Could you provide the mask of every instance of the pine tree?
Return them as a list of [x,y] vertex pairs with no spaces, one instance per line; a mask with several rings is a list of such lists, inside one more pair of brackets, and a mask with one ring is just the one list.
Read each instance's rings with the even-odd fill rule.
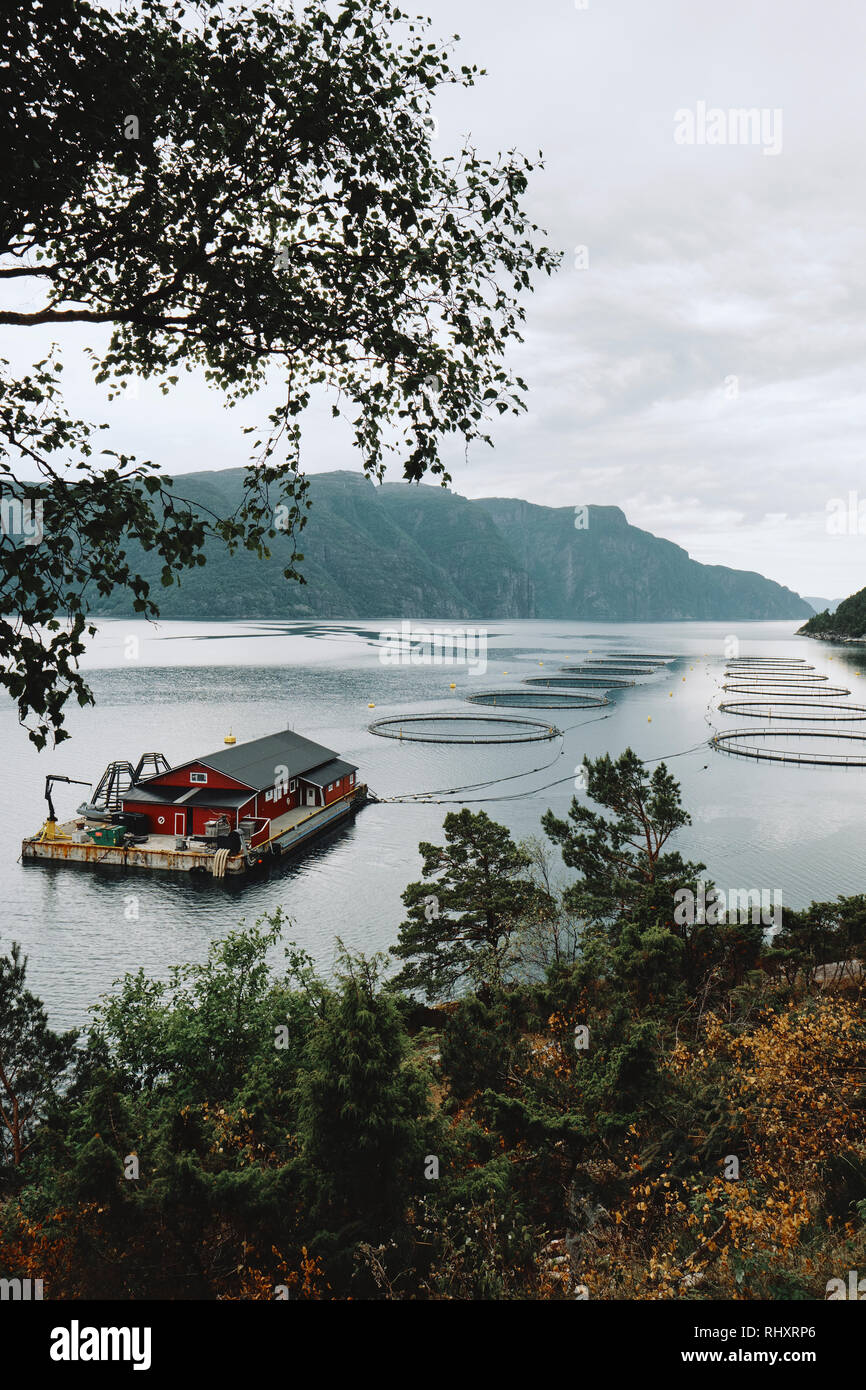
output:
[[390,952],[407,962],[394,981],[398,987],[423,992],[431,1001],[452,997],[459,986],[480,980],[482,986],[495,977],[510,938],[520,922],[532,913],[541,916],[553,912],[553,900],[532,879],[530,855],[514,843],[506,827],[491,820],[483,811],[475,814],[467,809],[446,815],[443,825],[446,841],[444,848],[423,841],[418,847],[423,859],[424,881],[409,884],[402,896],[409,913],[399,930],[398,942]]

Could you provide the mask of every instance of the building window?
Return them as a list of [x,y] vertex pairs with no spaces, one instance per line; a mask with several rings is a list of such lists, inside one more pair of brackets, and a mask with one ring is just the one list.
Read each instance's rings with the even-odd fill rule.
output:
[[274,795],[274,791],[265,791],[265,801],[269,802],[273,801]]
[[296,790],[297,784],[297,780],[291,780],[289,791],[293,792]]
[[190,772],[190,783],[206,784],[208,780],[208,775],[204,772]]

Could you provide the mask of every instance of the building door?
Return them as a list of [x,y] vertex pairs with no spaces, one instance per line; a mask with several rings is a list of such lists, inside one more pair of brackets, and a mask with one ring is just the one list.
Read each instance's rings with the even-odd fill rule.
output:
[[185,835],[185,830],[186,816],[185,812],[175,812],[175,835]]
[[306,802],[307,806],[316,806],[316,792],[314,788],[308,787],[307,790]]

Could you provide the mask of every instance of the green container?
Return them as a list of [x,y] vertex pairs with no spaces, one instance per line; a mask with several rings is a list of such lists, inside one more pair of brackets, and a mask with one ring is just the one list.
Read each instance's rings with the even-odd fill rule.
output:
[[122,845],[126,827],[122,825],[109,825],[89,831],[92,841],[96,844],[108,847],[117,847]]

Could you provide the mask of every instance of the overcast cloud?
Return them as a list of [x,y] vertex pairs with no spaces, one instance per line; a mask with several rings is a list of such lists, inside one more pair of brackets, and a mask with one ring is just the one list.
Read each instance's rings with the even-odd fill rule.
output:
[[[587,9],[570,0],[418,0],[406,8],[429,12],[439,34],[461,33],[460,59],[487,67],[489,75],[472,90],[445,93],[435,108],[443,154],[468,135],[484,155],[516,146],[529,155],[543,149],[546,165],[530,187],[529,209],[565,256],[562,270],[527,302],[526,344],[511,359],[531,387],[528,415],[496,422],[494,448],[446,454],[456,491],[466,496],[519,496],[544,505],[618,504],[633,523],[675,541],[701,561],[755,569],[806,594],[840,598],[866,584],[866,473],[864,455],[866,363],[864,168],[866,9],[850,0],[727,0],[590,0]],[[202,383],[187,377],[168,401],[143,384],[137,398],[109,410],[74,353],[67,351],[67,384],[74,413],[117,422],[116,443],[173,471],[239,466],[247,460],[241,425],[254,417],[250,402],[228,414]],[[759,107],[781,114],[781,151],[767,155],[759,144],[678,145],[676,112]],[[323,407],[309,413],[303,458],[306,471],[360,467],[347,432]],[[827,534],[827,503],[855,492],[863,505],[863,534]],[[20,363],[44,348],[51,334],[6,331],[0,350]],[[80,330],[63,343],[94,341]]]

